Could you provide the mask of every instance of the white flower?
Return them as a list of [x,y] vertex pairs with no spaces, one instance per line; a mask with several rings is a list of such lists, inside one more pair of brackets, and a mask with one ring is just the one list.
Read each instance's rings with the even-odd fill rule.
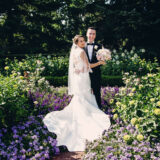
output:
[[113,62],[115,62],[115,59],[112,59]]
[[125,48],[124,52],[127,53],[127,50]]
[[37,64],[42,64],[42,61],[38,60],[37,59]]
[[135,50],[135,46],[132,46],[132,50]]
[[132,54],[135,52],[132,50],[129,52]]
[[123,87],[119,90],[122,92],[126,91],[126,89],[127,88]]
[[98,48],[97,44],[96,46],[95,44],[94,49],[97,50]]
[[128,76],[130,74],[127,72],[123,73]]
[[135,53],[134,56],[136,58],[139,56]]
[[38,101],[34,101],[34,104],[38,104]]
[[43,67],[39,69],[42,71],[45,70],[45,67]]
[[119,65],[121,63],[118,61],[116,61],[116,64]]
[[117,59],[120,57],[117,55],[114,57]]
[[116,51],[117,50],[113,49],[113,53],[116,53]]
[[145,51],[145,49],[141,49],[141,52],[144,53]]
[[123,52],[121,56],[124,57],[125,55]]
[[38,80],[38,84],[42,84],[45,80],[44,76],[43,78],[42,78]]
[[49,81],[45,80],[47,81],[45,81],[46,85],[49,85]]

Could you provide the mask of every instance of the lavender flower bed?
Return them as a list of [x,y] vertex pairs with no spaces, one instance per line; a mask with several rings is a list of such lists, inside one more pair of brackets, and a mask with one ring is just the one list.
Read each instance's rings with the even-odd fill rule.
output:
[[85,153],[84,160],[93,160],[97,159],[108,160],[148,160],[150,159],[155,160],[159,160],[160,156],[160,143],[151,144],[147,139],[148,138],[144,137],[140,134],[138,132],[134,126],[130,125],[130,124],[125,126],[122,122],[123,121],[118,121],[120,122],[112,126],[109,130],[104,132],[102,138],[97,139],[93,142],[87,142]]
[[37,114],[39,115],[43,114],[43,115],[48,113],[49,112],[54,111],[61,110],[68,105],[71,100],[71,96],[68,96],[66,88],[62,87],[58,88],[56,88],[55,92],[51,93],[47,92],[48,93],[44,92],[41,92],[37,91],[33,93],[29,92],[28,95],[29,96],[31,101],[33,102],[34,106],[35,113],[33,114]]
[[[26,122],[23,122],[14,126],[9,130],[5,128],[0,129],[0,159],[14,159],[12,160],[21,159],[48,159],[54,155],[59,153],[59,149],[57,146],[56,135],[52,133],[49,133],[47,129],[43,124],[42,122],[42,118],[49,112],[53,111],[60,110],[67,106],[71,100],[71,97],[67,95],[67,88],[62,87],[54,89],[56,91],[51,93],[47,92],[43,92],[37,91],[33,93],[32,94],[29,90],[28,95],[32,105],[31,104],[30,109],[31,111],[34,116],[30,116]],[[109,88],[102,88],[102,103],[105,109],[105,107],[107,103],[107,101],[103,99],[106,94],[111,95],[113,99],[115,94],[118,90],[118,88],[111,88],[107,87]]]
[[35,117],[33,116],[28,117],[28,121],[24,123],[18,124],[17,126],[13,126],[11,130],[8,130],[4,128],[0,129],[0,159],[7,160],[15,160],[19,159],[23,160],[41,160],[48,159],[54,155],[59,153],[59,149],[57,146],[56,135],[52,133],[49,133],[46,127],[42,124],[42,120],[43,116],[38,115],[40,116]]
[[[138,130],[139,129],[130,124],[126,123],[124,123],[120,117],[119,118],[117,112],[118,108],[115,109],[113,104],[117,103],[116,102],[116,97],[121,90],[121,89],[114,87],[115,88],[107,87],[106,88],[102,88],[102,98],[103,110],[110,116],[112,124],[111,128],[108,131],[104,131],[102,138],[96,140],[92,142],[87,142],[86,147],[84,158],[84,160],[96,160],[94,159],[101,160],[146,160],[150,159],[155,160],[159,160],[160,158],[160,143],[156,142],[153,138],[151,142],[149,141],[147,136],[143,136]],[[132,88],[126,88],[126,94],[130,94],[132,90]]]
[[[67,88],[62,87],[55,89],[53,93],[36,91],[35,93],[27,92],[32,105],[30,109],[33,109],[32,114],[35,116],[30,116],[26,122],[23,122],[12,127],[10,131],[4,128],[0,129],[0,159],[8,159],[12,160],[21,159],[32,159],[38,160],[49,159],[60,152],[57,146],[56,135],[53,133],[49,133],[46,127],[42,124],[42,119],[47,113],[52,111],[61,110],[68,105],[71,100],[71,97],[67,95]],[[160,158],[160,143],[151,143],[147,140],[145,136],[140,135],[135,127],[130,125],[125,125],[121,120],[121,119],[115,116],[115,110],[112,104],[115,103],[115,95],[120,92],[118,87],[104,87],[101,91],[102,97],[102,101],[103,109],[110,117],[113,125],[108,132],[104,132],[103,137],[93,142],[88,142],[86,148],[84,159],[88,160],[89,159],[107,159],[114,159],[114,160],[118,159],[125,160],[134,159],[139,160],[146,159],[155,159]]]

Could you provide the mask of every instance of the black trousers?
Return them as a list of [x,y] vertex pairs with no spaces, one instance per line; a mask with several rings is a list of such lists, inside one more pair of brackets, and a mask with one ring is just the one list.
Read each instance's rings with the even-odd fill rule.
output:
[[101,88],[99,87],[97,88],[93,87],[92,90],[93,88],[93,92],[95,96],[96,100],[97,103],[99,108],[102,109],[101,100]]
[[90,73],[91,85],[92,90],[93,88],[93,92],[95,96],[96,100],[97,103],[99,108],[101,109],[102,108],[101,101],[101,78],[100,74],[96,75],[98,74],[94,74]]

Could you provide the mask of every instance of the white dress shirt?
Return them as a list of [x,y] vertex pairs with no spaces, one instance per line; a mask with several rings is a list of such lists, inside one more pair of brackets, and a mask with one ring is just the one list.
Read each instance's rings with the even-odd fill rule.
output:
[[[93,47],[93,45],[89,45],[87,46],[88,48],[88,54],[90,61],[92,59]],[[94,43],[94,42],[93,41],[93,43]]]

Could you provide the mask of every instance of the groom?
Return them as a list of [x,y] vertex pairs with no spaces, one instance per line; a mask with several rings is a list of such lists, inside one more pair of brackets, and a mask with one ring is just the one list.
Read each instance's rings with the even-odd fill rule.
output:
[[[90,63],[94,63],[98,62],[97,58],[96,57],[96,52],[103,47],[101,46],[103,45],[98,44],[95,42],[96,34],[96,29],[93,27],[89,27],[87,30],[86,37],[87,35],[87,43],[85,47],[85,49],[88,59]],[[100,91],[101,87],[101,73],[100,66],[96,66],[98,67],[92,68],[92,71],[94,72],[90,73],[91,85],[92,91],[93,89],[93,94],[94,94],[98,105],[100,109],[102,109],[101,100],[101,95]]]

